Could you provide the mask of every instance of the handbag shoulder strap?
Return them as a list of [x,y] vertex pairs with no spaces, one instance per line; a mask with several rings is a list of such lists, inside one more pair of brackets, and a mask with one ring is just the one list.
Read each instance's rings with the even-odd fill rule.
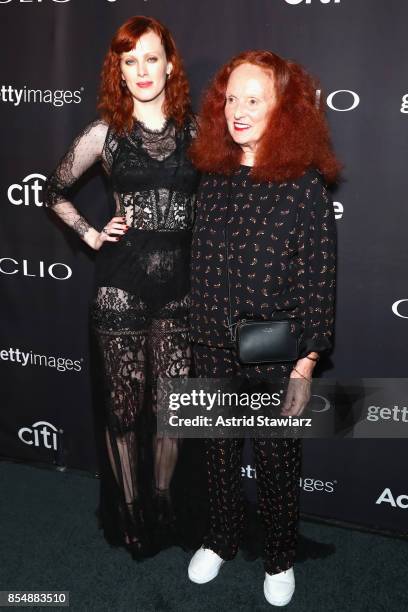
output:
[[227,209],[224,230],[225,256],[226,265],[227,281],[228,302],[228,306],[227,325],[231,340],[235,343],[236,335],[236,329],[237,323],[233,323],[232,318],[231,290],[230,282],[229,263],[229,249],[228,242],[229,242],[227,229],[228,223],[228,219],[230,211],[231,200],[232,182],[232,177],[228,175],[227,182]]

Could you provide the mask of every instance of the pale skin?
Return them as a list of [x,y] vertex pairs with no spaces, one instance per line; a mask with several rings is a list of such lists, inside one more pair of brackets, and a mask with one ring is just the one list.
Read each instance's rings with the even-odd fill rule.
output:
[[[267,71],[253,64],[246,63],[240,65],[232,71],[227,84],[226,92],[225,115],[229,132],[234,141],[242,148],[241,165],[254,166],[256,151],[260,140],[265,132],[270,114],[277,102],[277,97],[274,84],[274,76],[272,71]],[[291,373],[289,378],[305,380],[303,378],[311,379],[316,362],[304,357],[297,361]],[[301,409],[295,409],[291,406],[287,406],[282,412],[286,415],[299,416],[303,411],[305,406]],[[319,353],[311,352],[308,357],[317,358]]]
[[[122,86],[127,87],[133,99],[133,116],[144,123],[150,129],[162,129],[166,119],[163,110],[163,104],[165,100],[165,89],[166,81],[173,69],[172,63],[167,60],[165,50],[159,36],[154,31],[148,31],[139,38],[134,48],[127,52],[122,53],[120,60],[120,66]],[[117,242],[129,230],[124,217],[115,216],[104,226],[107,233],[103,231],[99,232],[93,228],[88,229],[86,240],[93,249],[99,250],[104,242]]]

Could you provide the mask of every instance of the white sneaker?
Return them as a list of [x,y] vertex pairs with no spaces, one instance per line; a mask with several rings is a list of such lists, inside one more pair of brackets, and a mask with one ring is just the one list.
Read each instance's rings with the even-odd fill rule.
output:
[[272,605],[277,606],[286,606],[291,600],[295,590],[295,580],[293,566],[287,570],[276,574],[272,574],[265,573],[264,590],[265,599]]
[[191,560],[188,569],[188,576],[191,581],[198,584],[203,584],[209,582],[217,576],[221,567],[226,561],[212,550],[202,547],[196,551]]

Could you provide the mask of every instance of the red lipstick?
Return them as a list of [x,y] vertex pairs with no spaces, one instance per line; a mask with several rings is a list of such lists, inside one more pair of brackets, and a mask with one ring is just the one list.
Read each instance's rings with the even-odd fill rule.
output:
[[238,124],[234,122],[234,130],[237,131],[243,131],[247,129],[249,129],[250,126],[244,126],[240,124]]

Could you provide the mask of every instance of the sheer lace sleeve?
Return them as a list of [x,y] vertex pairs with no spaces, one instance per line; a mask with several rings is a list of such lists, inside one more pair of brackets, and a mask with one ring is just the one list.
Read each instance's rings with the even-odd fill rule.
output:
[[85,171],[98,161],[102,161],[107,172],[108,170],[108,160],[103,156],[105,142],[109,126],[101,120],[97,120],[86,127],[75,139],[52,174],[48,178],[45,190],[45,204],[55,212],[64,222],[75,230],[85,242],[88,242],[87,238],[93,229],[72,203],[69,198],[71,188]]

